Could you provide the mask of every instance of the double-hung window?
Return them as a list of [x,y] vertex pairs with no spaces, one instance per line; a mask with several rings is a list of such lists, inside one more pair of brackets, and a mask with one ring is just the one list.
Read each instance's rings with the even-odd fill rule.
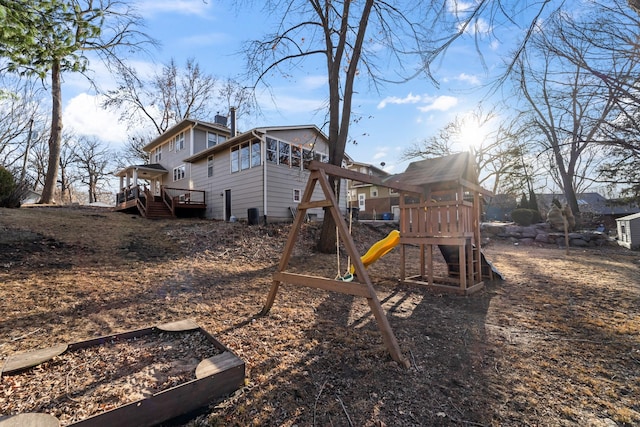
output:
[[209,177],[213,177],[214,165],[214,156],[212,155],[207,157],[207,176]]
[[186,174],[186,168],[184,164],[173,169],[173,180],[174,182],[185,178]]
[[184,149],[185,140],[185,136],[184,132],[180,132],[175,138],[175,151],[177,152],[183,149]]

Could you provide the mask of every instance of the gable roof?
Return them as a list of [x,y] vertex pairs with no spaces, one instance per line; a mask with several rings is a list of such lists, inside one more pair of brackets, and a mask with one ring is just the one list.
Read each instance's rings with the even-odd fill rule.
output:
[[189,157],[184,159],[185,162],[192,163],[203,159],[213,154],[224,150],[231,146],[241,143],[249,141],[254,138],[259,138],[272,132],[291,130],[298,130],[311,129],[326,140],[328,139],[320,129],[315,125],[293,125],[289,126],[279,126],[257,127],[229,139],[222,143],[201,151]]
[[128,171],[133,170],[137,170],[140,178],[145,179],[154,177],[168,173],[168,172],[162,165],[158,164],[146,164],[144,165],[132,165],[125,168],[119,171],[114,174],[116,176],[126,176]]
[[455,184],[484,193],[489,193],[479,185],[477,167],[474,159],[469,152],[463,152],[442,157],[427,159],[410,163],[405,172],[393,176],[386,180],[386,182],[401,182],[414,185],[427,186],[436,185],[437,187]]
[[164,143],[171,138],[183,131],[191,128],[200,127],[205,128],[205,130],[213,130],[230,136],[231,131],[229,128],[220,124],[186,118],[176,124],[154,139],[143,147],[143,151],[150,152],[158,146]]
[[616,221],[626,221],[640,219],[640,212],[637,213],[629,215],[619,218],[616,219]]

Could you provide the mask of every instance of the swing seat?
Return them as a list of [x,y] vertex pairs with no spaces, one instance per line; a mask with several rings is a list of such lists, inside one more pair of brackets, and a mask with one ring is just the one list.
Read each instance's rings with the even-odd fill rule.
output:
[[348,273],[344,276],[340,276],[336,279],[345,282],[352,282],[354,278],[354,275],[350,273]]

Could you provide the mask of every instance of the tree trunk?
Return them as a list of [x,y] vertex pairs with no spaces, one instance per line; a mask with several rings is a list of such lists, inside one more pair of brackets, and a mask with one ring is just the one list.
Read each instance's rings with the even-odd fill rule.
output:
[[42,195],[39,203],[44,204],[52,203],[54,198],[54,191],[56,186],[58,173],[58,167],[60,159],[61,145],[62,117],[61,83],[60,64],[59,60],[54,60],[51,72],[52,84],[51,88],[52,98],[52,116],[51,129],[48,143],[49,147],[48,165]]
[[[329,124],[329,137],[330,151],[329,162],[333,165],[341,167],[344,155],[349,130],[354,83],[356,76],[370,14],[375,0],[366,0],[360,19],[355,43],[352,50],[344,80],[344,89],[343,97],[340,96],[340,76],[343,57],[346,45],[346,28],[342,28],[340,37],[335,50],[335,57],[331,56],[334,51],[331,41],[331,37],[325,35],[327,46],[327,62],[329,81],[329,113],[330,117]],[[334,219],[325,208],[325,214],[317,248],[321,253],[333,253],[335,249],[336,232]],[[338,204],[340,200],[340,178],[334,186],[334,177],[329,177],[331,188],[335,190]],[[344,2],[344,9],[343,26],[347,23],[346,17],[349,13],[349,2]]]

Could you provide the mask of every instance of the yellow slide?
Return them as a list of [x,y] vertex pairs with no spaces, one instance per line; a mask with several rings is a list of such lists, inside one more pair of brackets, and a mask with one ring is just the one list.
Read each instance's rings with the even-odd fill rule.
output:
[[[369,250],[361,258],[362,263],[364,264],[365,268],[385,255],[400,243],[400,234],[398,230],[392,230],[385,238],[373,244]],[[351,264],[350,269],[351,276],[355,271],[355,267]]]

